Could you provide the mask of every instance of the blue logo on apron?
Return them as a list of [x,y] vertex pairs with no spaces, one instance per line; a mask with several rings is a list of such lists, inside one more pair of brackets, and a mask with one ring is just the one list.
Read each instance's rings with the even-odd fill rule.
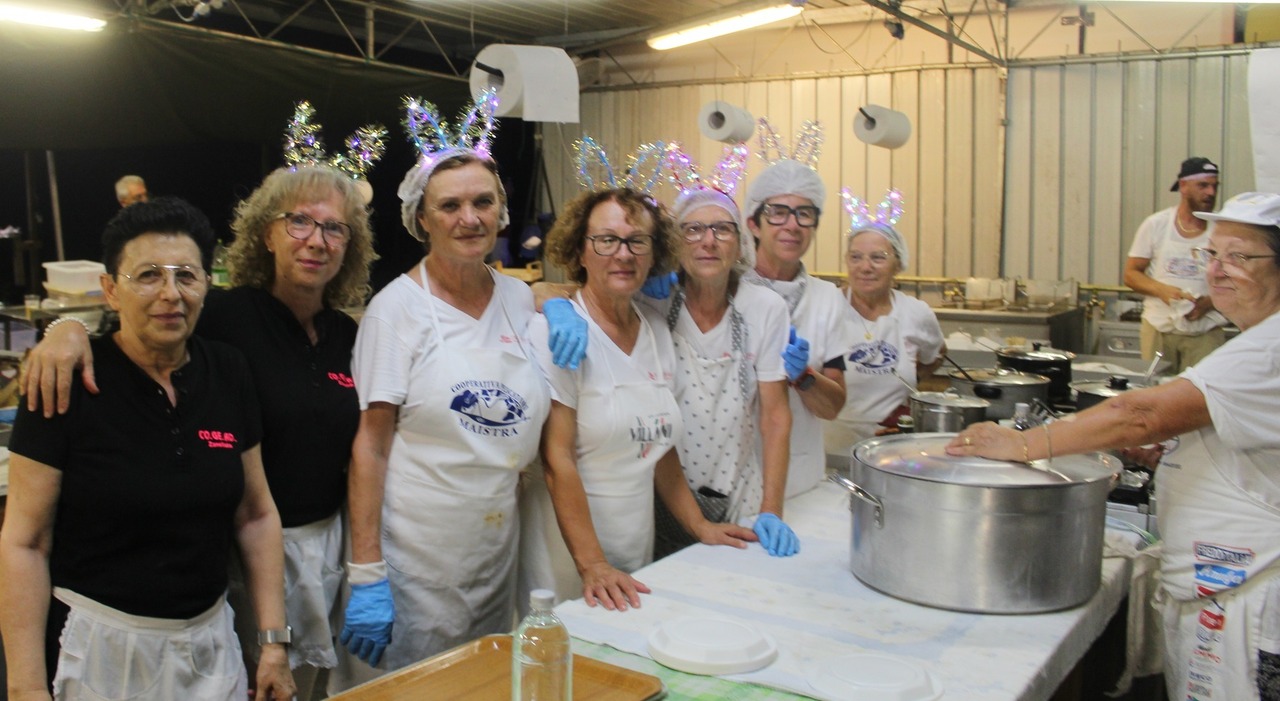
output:
[[503,435],[514,435],[514,432],[486,431],[481,428],[501,429],[511,427],[528,421],[526,400],[512,389],[498,381],[465,381],[450,387],[454,395],[449,408],[461,415],[459,419],[465,422],[473,422],[476,426],[468,426],[468,430],[486,434]]
[[857,345],[848,356],[848,360],[863,374],[883,375],[889,373],[897,364],[899,357],[899,352],[896,347],[882,340],[878,340]]

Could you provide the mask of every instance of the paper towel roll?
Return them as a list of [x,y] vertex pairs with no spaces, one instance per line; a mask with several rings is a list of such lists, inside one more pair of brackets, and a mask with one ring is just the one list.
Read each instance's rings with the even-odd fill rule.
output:
[[905,114],[877,105],[867,105],[855,116],[853,126],[856,137],[865,143],[890,149],[898,148],[906,143],[911,134],[911,123]]
[[[553,47],[501,44],[486,46],[477,56],[470,72],[470,90],[474,100],[486,88],[496,88],[499,103],[497,117],[521,117],[527,121],[570,123],[579,123],[578,75],[574,64],[563,49]],[[493,70],[500,71],[501,75],[493,74]]]
[[714,101],[704,104],[699,115],[699,127],[702,134],[712,140],[735,144],[745,142],[753,135],[756,125],[753,116],[747,111],[724,101]]

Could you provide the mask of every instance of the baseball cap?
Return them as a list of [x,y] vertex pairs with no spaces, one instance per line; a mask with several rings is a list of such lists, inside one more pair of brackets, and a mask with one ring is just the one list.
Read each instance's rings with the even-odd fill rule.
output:
[[1194,216],[1207,221],[1226,221],[1261,226],[1280,226],[1280,194],[1256,192],[1247,192],[1235,196],[1226,201],[1219,212],[1195,212]]
[[1184,179],[1196,176],[1211,175],[1216,176],[1220,173],[1218,166],[1205,157],[1192,157],[1183,161],[1178,176],[1170,190],[1172,192],[1178,191],[1180,181]]

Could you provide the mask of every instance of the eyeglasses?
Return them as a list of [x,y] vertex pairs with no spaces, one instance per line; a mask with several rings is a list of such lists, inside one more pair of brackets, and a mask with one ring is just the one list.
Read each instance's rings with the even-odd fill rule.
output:
[[637,235],[626,238],[622,238],[615,235],[589,235],[585,237],[591,241],[594,252],[601,256],[611,256],[617,253],[622,245],[626,245],[631,254],[637,256],[643,256],[651,253],[654,237],[650,235]]
[[765,204],[762,208],[762,213],[765,220],[771,225],[784,225],[790,216],[794,215],[799,226],[810,227],[817,225],[821,210],[815,206],[801,206],[793,208],[783,204]]
[[882,267],[888,264],[894,254],[885,252],[878,252],[863,256],[861,253],[849,253],[848,258],[850,265],[861,265],[864,261],[868,262],[874,267]]
[[321,222],[305,214],[296,212],[282,212],[274,218],[284,220],[286,233],[293,238],[300,240],[305,240],[311,237],[317,228],[321,231],[323,241],[328,245],[333,246],[344,245],[352,236],[352,227],[346,223],[332,220]]
[[1197,262],[1207,266],[1211,262],[1216,262],[1225,267],[1243,269],[1247,262],[1254,259],[1269,258],[1276,258],[1277,254],[1248,254],[1237,252],[1230,252],[1219,254],[1216,250],[1205,247],[1197,247],[1192,249],[1193,256]]
[[723,242],[730,241],[737,239],[739,230],[736,223],[728,221],[721,221],[708,224],[696,222],[687,223],[680,226],[686,243],[699,243],[704,240],[706,232],[710,230],[715,240]]
[[132,274],[121,274],[128,282],[131,289],[141,296],[153,296],[159,293],[171,278],[181,295],[192,298],[203,296],[208,291],[209,275],[200,267],[185,265],[144,264],[135,269]]

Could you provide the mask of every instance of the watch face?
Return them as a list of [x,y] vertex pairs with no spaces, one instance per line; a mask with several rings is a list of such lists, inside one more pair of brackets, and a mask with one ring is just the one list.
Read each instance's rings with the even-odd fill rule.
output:
[[815,375],[811,374],[806,374],[795,383],[798,390],[806,390],[812,387],[816,381]]

